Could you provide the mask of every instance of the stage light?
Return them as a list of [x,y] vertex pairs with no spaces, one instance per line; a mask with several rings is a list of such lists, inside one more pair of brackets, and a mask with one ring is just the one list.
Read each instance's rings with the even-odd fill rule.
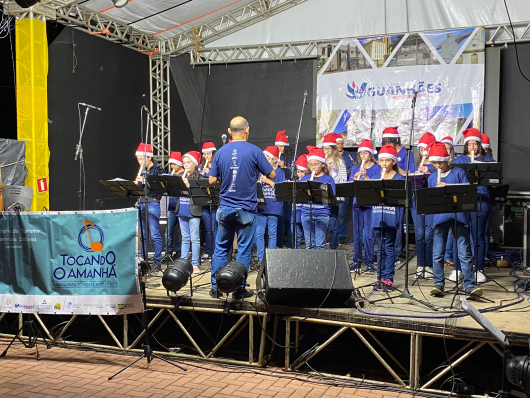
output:
[[124,7],[128,4],[129,0],[112,0],[113,3],[116,8],[120,8]]
[[506,366],[506,376],[509,381],[513,384],[520,387],[526,391],[530,391],[530,356],[516,356],[510,358]]
[[217,288],[224,293],[231,293],[240,288],[246,279],[247,275],[247,271],[243,264],[233,260],[227,265],[219,271],[216,278]]
[[16,4],[23,8],[27,8],[31,7],[40,2],[40,0],[15,0]]
[[173,262],[173,265],[167,268],[164,272],[162,279],[162,283],[168,292],[170,291],[175,293],[179,290],[186,285],[193,271],[193,266],[188,260],[183,258],[179,258]]

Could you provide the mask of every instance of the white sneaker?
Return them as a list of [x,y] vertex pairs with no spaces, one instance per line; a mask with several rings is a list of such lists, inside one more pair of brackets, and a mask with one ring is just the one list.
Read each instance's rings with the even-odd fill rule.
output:
[[[457,271],[455,270],[453,270],[448,279],[453,282],[456,282],[457,280]],[[458,279],[460,280],[464,279],[464,276],[462,272],[460,270],[458,273]]]
[[415,277],[416,279],[422,277],[424,273],[425,267],[417,267],[417,272],[416,270]]
[[479,270],[476,275],[476,283],[485,283],[487,280],[483,272]]
[[201,257],[202,260],[207,260],[211,257],[206,253],[204,253]]
[[425,279],[432,279],[434,278],[433,273],[433,268],[431,267],[426,267],[425,270]]

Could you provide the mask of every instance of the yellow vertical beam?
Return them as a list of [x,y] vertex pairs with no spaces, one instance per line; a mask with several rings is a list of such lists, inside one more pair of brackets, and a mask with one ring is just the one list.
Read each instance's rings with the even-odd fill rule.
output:
[[[45,178],[47,187],[49,182],[48,114],[47,99],[48,49],[45,22],[30,18],[16,21],[16,72],[17,94],[17,120],[18,140],[26,142],[26,165],[29,172],[25,186],[33,188],[32,211],[41,211],[43,207],[49,208],[49,191],[38,193],[37,179]],[[41,183],[41,189],[45,186]]]

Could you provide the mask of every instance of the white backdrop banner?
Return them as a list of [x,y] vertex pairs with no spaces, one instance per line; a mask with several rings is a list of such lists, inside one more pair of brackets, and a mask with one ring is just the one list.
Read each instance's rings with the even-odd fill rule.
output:
[[[480,128],[484,93],[484,41],[482,28],[464,29],[341,40],[337,43],[321,45],[319,51],[317,86],[317,144],[321,143],[322,137],[329,132],[342,133],[348,146],[358,145],[364,139],[372,139],[380,146],[382,132],[386,127],[398,126],[403,144],[407,144],[412,136],[413,143],[417,143],[422,134],[428,131],[433,133],[439,140],[447,136],[455,137],[455,143],[460,140],[462,131],[469,127]],[[414,98],[416,98],[413,125],[412,120]]]

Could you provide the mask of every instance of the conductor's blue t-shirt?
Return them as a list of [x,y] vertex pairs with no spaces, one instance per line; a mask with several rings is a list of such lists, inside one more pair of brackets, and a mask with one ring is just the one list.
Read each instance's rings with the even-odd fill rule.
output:
[[220,205],[256,213],[257,205],[257,170],[264,175],[268,175],[274,170],[261,150],[256,146],[244,141],[236,141],[225,145],[217,151],[209,175],[221,178],[220,201]]

